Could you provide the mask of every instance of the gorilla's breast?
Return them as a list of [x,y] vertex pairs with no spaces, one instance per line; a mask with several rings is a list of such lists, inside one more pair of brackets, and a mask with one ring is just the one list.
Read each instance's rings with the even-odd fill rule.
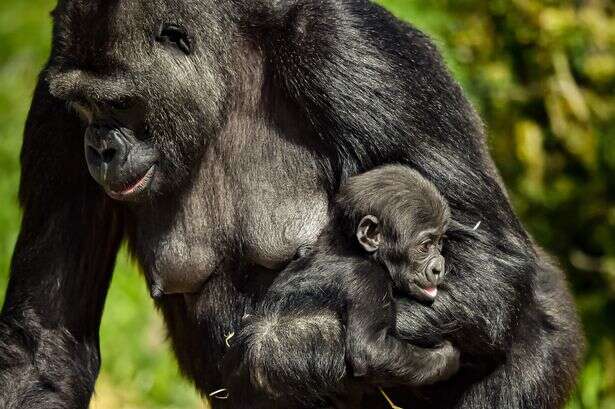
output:
[[247,189],[240,204],[243,216],[241,225],[243,229],[242,239],[246,257],[252,262],[273,270],[283,267],[295,254],[300,245],[314,243],[328,218],[326,197],[320,191],[309,189],[296,189],[283,185],[280,180],[272,179],[268,181],[262,180],[258,184],[258,189]]
[[200,187],[196,186],[187,193],[168,201],[163,200],[150,206],[152,207],[135,209],[131,225],[130,243],[137,258],[144,271],[150,285],[155,285],[164,293],[168,294],[197,292],[219,264],[221,259],[221,239],[226,233],[219,221],[223,208],[218,201],[209,200],[210,196],[196,194]]
[[135,211],[131,245],[150,282],[159,284],[164,293],[197,293],[213,272],[222,266],[235,265],[239,262],[260,265],[269,269],[280,268],[293,258],[299,246],[314,242],[328,219],[328,200],[319,178],[315,159],[306,148],[287,141],[273,134],[266,141],[264,135],[255,135],[249,144],[235,140],[223,139],[209,148],[204,156],[201,167],[191,187],[181,195],[155,203],[150,209]]

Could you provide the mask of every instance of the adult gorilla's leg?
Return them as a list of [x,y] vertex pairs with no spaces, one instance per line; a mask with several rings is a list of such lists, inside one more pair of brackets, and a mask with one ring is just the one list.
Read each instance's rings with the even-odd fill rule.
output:
[[[228,350],[227,341],[231,342],[239,328],[239,323],[249,301],[245,296],[238,292],[227,273],[214,274],[207,282],[199,294],[185,295],[167,295],[157,302],[163,314],[173,348],[182,372],[193,381],[200,392],[207,398],[211,393],[228,388],[223,380],[222,369],[225,354]],[[219,399],[219,396],[212,396],[209,400],[212,407],[218,409],[231,407],[228,399]]]
[[65,103],[50,96],[46,81],[40,79],[27,123],[22,151],[22,172],[20,200],[24,210],[21,230],[13,257],[9,287],[0,319],[0,408],[87,408],[100,364],[98,330],[116,253],[122,236],[121,220],[109,201],[89,176],[83,154],[83,130],[77,117],[68,111]]

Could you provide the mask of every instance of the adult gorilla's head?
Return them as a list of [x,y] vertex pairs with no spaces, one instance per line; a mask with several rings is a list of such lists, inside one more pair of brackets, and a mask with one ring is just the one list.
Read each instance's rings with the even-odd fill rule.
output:
[[84,142],[87,165],[92,175],[113,199],[127,201],[138,201],[153,195],[177,191],[178,186],[187,183],[198,162],[205,143],[215,135],[224,115],[231,75],[227,71],[231,33],[227,19],[231,16],[226,2],[210,0],[180,7],[173,1],[159,0],[134,2],[115,0],[103,2],[79,1],[60,1],[53,14],[56,22],[54,34],[56,50],[46,73],[51,92],[71,105],[81,116],[85,124]]

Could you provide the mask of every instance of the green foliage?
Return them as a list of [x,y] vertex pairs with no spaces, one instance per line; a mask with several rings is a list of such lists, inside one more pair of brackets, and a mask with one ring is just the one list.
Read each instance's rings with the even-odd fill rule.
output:
[[[587,364],[580,378],[578,391],[570,403],[569,409],[609,409],[615,406],[615,6],[608,0],[431,0],[380,0],[395,14],[431,34],[442,50],[449,65],[485,119],[492,151],[509,189],[516,209],[538,242],[556,255],[569,273],[584,321],[589,343]],[[101,329],[103,366],[98,388],[96,408],[196,408],[199,404],[195,393],[178,375],[178,371],[165,342],[163,325],[153,309],[142,279],[122,252],[116,270]],[[2,0],[0,9],[0,294],[4,294],[11,255],[20,221],[16,198],[19,175],[18,158],[23,126],[36,76],[49,52],[50,21],[48,15],[54,0]]]

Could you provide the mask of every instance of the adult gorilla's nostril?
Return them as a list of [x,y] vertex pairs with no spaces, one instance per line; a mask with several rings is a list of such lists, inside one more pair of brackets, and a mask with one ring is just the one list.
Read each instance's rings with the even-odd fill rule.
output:
[[110,183],[114,183],[121,179],[126,171],[124,168],[128,157],[129,148],[122,133],[116,129],[104,127],[91,127],[86,131],[85,140],[85,152],[87,165],[90,172],[94,179],[101,185],[106,186]]
[[103,165],[112,166],[121,165],[125,159],[127,147],[120,132],[114,129],[102,128],[97,128],[86,135],[86,157],[90,165],[99,166]]
[[91,164],[98,165],[102,162],[102,158],[99,152],[92,146],[87,146],[86,152],[86,156],[87,162]]
[[113,148],[109,148],[104,150],[101,155],[102,157],[102,161],[106,164],[110,164],[116,156],[117,150]]

